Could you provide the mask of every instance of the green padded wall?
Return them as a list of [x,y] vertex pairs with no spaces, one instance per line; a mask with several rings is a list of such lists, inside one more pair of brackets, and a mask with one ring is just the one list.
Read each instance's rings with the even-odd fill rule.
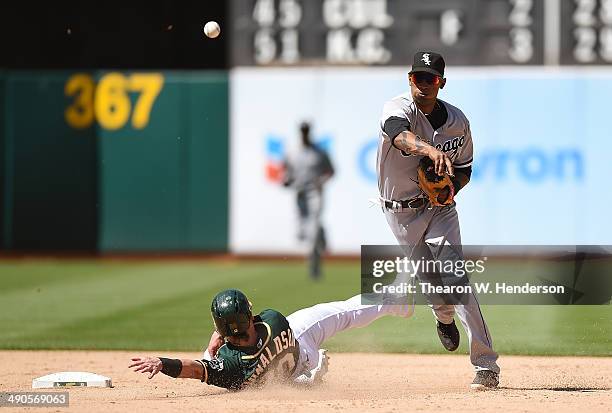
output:
[[99,128],[100,202],[100,250],[105,251],[222,251],[227,250],[228,205],[228,79],[226,73],[165,72],[163,86],[151,110],[149,122],[143,129],[136,129],[128,122],[124,127],[114,130]]
[[94,250],[97,242],[97,164],[95,131],[92,127],[76,130],[68,126],[64,118],[64,111],[70,100],[64,93],[64,86],[69,74],[58,72],[9,72],[5,77],[3,134],[4,138],[3,187],[3,206],[4,246],[14,250]]

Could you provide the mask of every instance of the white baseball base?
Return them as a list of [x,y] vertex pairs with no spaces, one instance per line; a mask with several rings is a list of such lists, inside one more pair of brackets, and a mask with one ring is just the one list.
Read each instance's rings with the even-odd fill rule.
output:
[[97,374],[86,372],[60,372],[47,375],[32,380],[32,388],[35,389],[53,388],[62,387],[112,387],[112,381],[110,378]]

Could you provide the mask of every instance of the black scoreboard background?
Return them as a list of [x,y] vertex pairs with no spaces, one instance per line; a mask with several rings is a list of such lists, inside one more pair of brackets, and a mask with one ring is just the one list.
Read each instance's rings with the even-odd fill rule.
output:
[[455,65],[599,65],[612,63],[612,0],[232,0],[230,8],[230,66],[329,65],[409,65],[416,50],[427,49],[441,52],[449,63]]
[[229,8],[225,1],[209,1],[187,2],[177,1],[155,2],[140,0],[107,0],[103,1],[59,0],[40,2],[5,0],[0,5],[0,34],[3,40],[0,56],[0,67],[13,70],[28,69],[93,69],[97,68],[140,69],[227,69],[229,65],[229,45],[227,32],[217,39],[210,39],[204,36],[202,29],[207,20],[219,21],[224,32]]

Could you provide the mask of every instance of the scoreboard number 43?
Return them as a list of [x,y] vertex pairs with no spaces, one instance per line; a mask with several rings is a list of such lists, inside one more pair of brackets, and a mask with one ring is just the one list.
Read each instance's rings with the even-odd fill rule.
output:
[[[96,121],[103,128],[109,130],[116,130],[124,127],[131,118],[131,124],[134,129],[144,129],[148,123],[152,107],[164,84],[164,76],[159,73],[135,73],[127,76],[121,73],[114,72],[103,75],[96,84],[91,75],[82,73],[72,75],[65,84],[65,95],[74,98],[64,113],[67,124],[76,129],[83,129],[89,127]],[[138,93],[133,109],[130,93]]]

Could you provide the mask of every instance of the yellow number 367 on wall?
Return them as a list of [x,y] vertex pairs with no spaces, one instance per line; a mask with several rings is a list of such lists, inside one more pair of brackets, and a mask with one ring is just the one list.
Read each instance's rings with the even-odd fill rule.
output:
[[[96,87],[94,80],[91,75],[83,73],[72,75],[65,84],[65,95],[74,97],[73,102],[65,109],[65,119],[70,126],[77,129],[88,128],[96,120],[103,129],[114,130],[124,127],[132,114],[131,121],[132,127],[136,129],[142,129],[148,125],[151,109],[163,86],[164,78],[161,73],[135,73],[127,76],[117,72],[112,72],[101,77]],[[133,111],[129,92],[139,92]]]

